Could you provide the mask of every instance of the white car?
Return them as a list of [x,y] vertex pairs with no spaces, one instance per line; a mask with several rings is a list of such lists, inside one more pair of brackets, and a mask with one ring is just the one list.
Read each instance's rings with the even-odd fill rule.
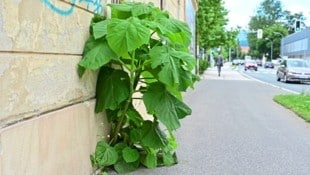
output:
[[305,82],[310,81],[310,63],[303,59],[291,58],[283,60],[278,68],[277,73],[277,81],[283,80],[285,82]]

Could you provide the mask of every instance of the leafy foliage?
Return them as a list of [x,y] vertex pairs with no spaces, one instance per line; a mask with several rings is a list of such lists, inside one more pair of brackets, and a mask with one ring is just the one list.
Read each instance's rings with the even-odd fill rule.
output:
[[280,53],[281,38],[289,34],[294,33],[294,24],[297,19],[301,20],[302,24],[304,24],[303,21],[305,19],[302,13],[293,14],[289,11],[283,10],[281,0],[264,0],[260,5],[256,11],[256,15],[252,16],[249,25],[249,29],[252,31],[256,31],[259,29],[263,29],[263,39],[257,39],[256,33],[252,33],[248,34],[248,38],[250,49],[250,54],[255,57],[261,57],[265,54],[268,53],[270,60],[271,44],[272,41],[273,45],[273,52],[274,58],[279,57]]
[[198,0],[198,9],[196,21],[197,39],[199,45],[200,53],[206,53],[217,48],[221,48],[222,55],[226,58],[228,57],[227,51],[231,48],[237,47],[238,42],[237,41],[237,36],[239,32],[239,28],[227,30],[225,27],[227,23],[228,19],[226,18],[228,11],[224,7],[224,0]]
[[209,62],[205,59],[200,58],[199,61],[199,74],[203,74],[205,70],[209,67]]
[[199,2],[198,0],[199,6],[199,7],[197,15],[197,27],[199,38],[198,36],[199,41],[199,45],[203,47],[204,48],[213,48],[217,47],[223,43],[224,41],[225,35],[224,28],[225,24],[226,26],[227,20],[225,17],[228,13],[228,12],[224,7],[223,3],[225,2],[221,0],[200,0]]
[[[191,72],[195,66],[195,58],[188,51],[191,35],[189,28],[186,23],[171,18],[168,14],[150,4],[134,3],[127,3],[123,4],[111,4],[111,19],[99,16],[95,16],[91,22],[89,39],[86,41],[82,59],[79,63],[79,76],[83,75],[86,69],[99,70],[96,89],[96,103],[95,112],[105,111],[112,128],[109,140],[97,142],[95,154],[91,156],[92,163],[95,168],[105,169],[112,168],[119,173],[124,173],[132,171],[143,165],[149,168],[154,168],[159,165],[172,165],[176,163],[175,150],[177,146],[172,132],[181,126],[179,120],[191,114],[191,109],[183,102],[181,93],[193,86],[198,77]],[[137,96],[137,92],[142,94],[140,99],[146,107],[148,114],[153,115],[153,120],[144,120],[140,113],[134,108],[133,101]]]

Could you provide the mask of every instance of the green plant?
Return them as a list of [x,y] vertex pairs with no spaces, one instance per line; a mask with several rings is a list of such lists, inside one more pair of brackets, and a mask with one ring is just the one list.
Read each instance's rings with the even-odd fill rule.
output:
[[[96,15],[91,22],[89,39],[86,41],[82,59],[79,63],[78,75],[82,76],[86,69],[99,70],[96,88],[96,100],[95,113],[106,111],[107,117],[111,125],[111,133],[108,140],[98,142],[94,154],[90,156],[94,168],[105,171],[112,168],[119,173],[132,172],[142,164],[148,168],[154,168],[160,165],[172,165],[177,162],[175,152],[177,145],[173,132],[180,127],[180,120],[191,113],[191,109],[182,101],[182,93],[192,86],[198,77],[191,72],[195,66],[195,58],[187,51],[191,40],[191,33],[186,23],[171,18],[168,13],[162,11],[151,4],[133,3],[125,4],[110,4],[111,12],[111,18],[107,19],[105,17]],[[133,104],[133,100],[139,100],[143,102],[148,112],[154,119],[146,121]]]
[[274,101],[275,101],[285,107],[293,111],[298,115],[304,119],[308,122],[310,122],[310,95],[305,93],[303,94],[296,95],[294,94],[278,95],[274,97]]
[[199,61],[199,74],[203,74],[205,70],[209,67],[209,63],[206,59],[200,58]]

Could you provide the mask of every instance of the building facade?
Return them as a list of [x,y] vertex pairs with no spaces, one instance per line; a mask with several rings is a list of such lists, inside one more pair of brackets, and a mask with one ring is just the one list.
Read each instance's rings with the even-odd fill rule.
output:
[[295,58],[301,58],[310,59],[310,28],[307,28],[292,34],[286,37],[281,40],[281,55],[282,57]]

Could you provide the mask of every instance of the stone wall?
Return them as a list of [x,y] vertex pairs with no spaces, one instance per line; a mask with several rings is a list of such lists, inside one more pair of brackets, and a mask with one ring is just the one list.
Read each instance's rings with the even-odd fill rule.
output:
[[88,1],[76,1],[76,7],[63,1],[53,0],[30,1],[26,0],[0,0],[0,111],[0,175],[7,175],[19,174],[40,175],[71,174],[80,175],[90,174],[91,170],[89,155],[94,151],[98,136],[106,134],[109,128],[103,114],[94,115],[94,103],[96,74],[89,72],[81,79],[77,76],[76,66],[81,57],[84,43],[88,36],[89,24],[94,12],[103,11],[105,5],[104,1],[95,3]]

